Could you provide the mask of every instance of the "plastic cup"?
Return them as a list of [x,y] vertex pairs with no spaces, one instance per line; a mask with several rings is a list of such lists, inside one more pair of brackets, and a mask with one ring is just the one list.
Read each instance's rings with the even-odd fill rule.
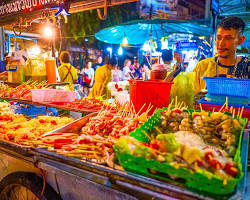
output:
[[47,77],[48,84],[49,83],[55,83],[57,82],[56,75],[56,64],[55,59],[52,58],[48,58],[45,62]]

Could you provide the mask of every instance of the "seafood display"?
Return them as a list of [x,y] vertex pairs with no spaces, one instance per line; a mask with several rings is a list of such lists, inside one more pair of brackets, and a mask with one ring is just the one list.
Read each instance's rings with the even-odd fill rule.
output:
[[10,107],[10,103],[9,103],[5,101],[4,102],[0,102],[0,114],[10,113],[14,113],[13,112]]
[[[232,180],[235,176],[240,177],[239,167],[237,162],[234,159],[240,136],[241,130],[243,127],[239,120],[228,113],[215,112],[211,113],[203,111],[199,112],[195,112],[185,109],[176,108],[171,109],[169,108],[159,112],[159,123],[153,127],[152,131],[147,132],[142,129],[136,130],[141,132],[148,140],[150,142],[141,142],[130,136],[123,136],[116,142],[115,146],[119,154],[127,154],[136,157],[142,157],[149,161],[154,159],[160,163],[166,163],[170,166],[177,169],[181,167],[189,170],[191,174],[200,171],[208,177],[216,177],[222,179],[225,186],[228,180]],[[155,173],[154,169],[151,173]],[[174,176],[170,176],[174,179]]]
[[193,132],[199,135],[207,144],[217,146],[225,151],[231,155],[234,155],[237,142],[238,142],[239,134],[242,127],[238,120],[227,114],[220,112],[214,112],[209,115],[209,113],[204,111],[200,112],[193,112],[191,116],[188,111],[189,110],[174,109],[172,110],[166,110],[161,113],[161,122],[159,128],[163,133],[167,132],[188,131]]
[[16,114],[12,113],[6,114],[2,114],[1,112],[0,117],[0,139],[2,139],[15,142],[16,143],[20,144],[24,141],[30,140],[34,140],[35,139],[41,135],[47,132],[58,128],[73,121],[73,119],[66,117],[41,116],[31,119],[26,118],[24,115]]
[[111,108],[110,104],[104,101],[100,98],[89,98],[87,97],[82,99],[76,100],[72,102],[61,104],[57,104],[64,107],[65,108],[81,110],[85,110],[98,111],[102,109],[107,109]]
[[105,110],[100,112],[97,116],[90,118],[89,122],[81,129],[81,133],[83,134],[90,135],[98,135],[109,138],[109,137],[118,139],[122,136],[127,135],[131,132],[135,130],[142,122],[139,118],[133,115],[123,115],[119,113],[112,113],[114,112],[107,110]]
[[[100,111],[96,116],[90,117],[87,123],[82,125],[80,132],[74,133],[57,133],[50,135],[43,136],[34,141],[36,143],[38,140],[38,144],[43,146],[45,145],[49,147],[48,149],[55,151],[60,154],[67,156],[71,156],[94,161],[100,163],[112,163],[113,151],[113,145],[121,136],[128,135],[130,132],[135,130],[142,122],[139,117],[137,117],[132,114],[119,113],[115,112],[114,113],[112,109]],[[49,139],[51,140],[52,136],[52,143],[45,142]]]

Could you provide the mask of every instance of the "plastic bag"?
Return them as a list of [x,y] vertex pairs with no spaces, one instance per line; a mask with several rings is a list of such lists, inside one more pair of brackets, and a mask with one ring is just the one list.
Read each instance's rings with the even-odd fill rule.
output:
[[195,73],[193,72],[181,72],[180,74],[176,76],[173,82],[174,82],[171,89],[170,98],[169,102],[171,102],[177,95],[178,102],[179,102],[183,101],[189,108],[193,108],[194,98],[194,91]]

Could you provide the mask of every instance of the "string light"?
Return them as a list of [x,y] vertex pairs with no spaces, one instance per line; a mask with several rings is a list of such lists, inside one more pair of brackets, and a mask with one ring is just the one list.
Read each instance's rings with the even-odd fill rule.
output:
[[124,45],[128,45],[128,41],[126,36],[125,35],[122,41],[123,46]]
[[121,46],[120,46],[118,50],[118,55],[122,55],[123,54],[123,50]]

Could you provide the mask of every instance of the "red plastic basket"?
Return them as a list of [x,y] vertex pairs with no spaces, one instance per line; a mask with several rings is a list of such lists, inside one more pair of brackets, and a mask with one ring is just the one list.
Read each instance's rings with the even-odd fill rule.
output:
[[150,116],[156,108],[168,107],[170,93],[173,82],[164,82],[160,80],[155,81],[151,80],[147,81],[139,80],[130,80],[130,99],[133,103],[136,111],[137,113],[145,103],[144,110],[143,108],[142,112],[146,110],[150,104],[154,106],[149,113]]
[[[218,111],[220,110],[222,106],[220,105],[209,104],[201,103],[203,109],[206,110],[211,111],[215,110],[213,111]],[[246,119],[250,120],[250,108],[245,108],[243,114],[242,113],[242,118],[248,118]],[[234,106],[234,107],[237,112],[238,108],[242,108],[243,107],[238,107]],[[199,105],[196,106],[199,108]]]

